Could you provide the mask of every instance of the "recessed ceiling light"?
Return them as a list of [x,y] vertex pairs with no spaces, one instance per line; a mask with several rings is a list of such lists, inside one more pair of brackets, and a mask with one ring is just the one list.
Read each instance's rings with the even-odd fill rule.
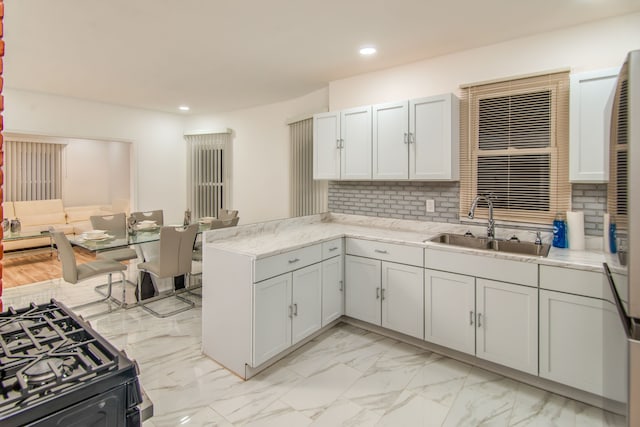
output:
[[185,105],[178,106],[179,110],[184,111],[189,111],[190,109],[189,107]]
[[364,47],[359,50],[360,55],[366,55],[364,56],[372,55],[376,53],[376,48],[374,47]]

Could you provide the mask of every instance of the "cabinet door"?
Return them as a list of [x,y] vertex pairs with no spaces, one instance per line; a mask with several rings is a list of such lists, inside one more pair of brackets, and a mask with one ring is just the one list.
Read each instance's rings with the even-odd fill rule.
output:
[[322,264],[319,263],[297,270],[293,272],[292,305],[293,305],[292,338],[292,344],[295,344],[304,338],[321,328],[322,312],[321,313],[322,295]]
[[570,76],[570,182],[608,182],[609,138],[609,124],[611,116],[611,110],[610,97],[615,87],[618,69],[608,69],[575,74]]
[[411,134],[409,149],[409,178],[425,180],[459,180],[459,167],[458,163],[459,153],[459,131],[458,127],[459,119],[459,100],[452,93],[440,96],[418,99],[410,101],[409,114],[410,122],[409,127]]
[[341,147],[341,179],[363,179],[370,180],[372,177],[371,169],[372,165],[372,148],[371,107],[367,106],[342,111],[340,121]]
[[383,104],[373,106],[373,179],[389,180],[402,179],[408,179],[408,154],[409,150],[408,119],[408,101]]
[[540,290],[540,376],[548,379],[615,400],[624,401],[626,397],[626,348],[624,332],[616,315],[615,308],[611,303],[598,299],[552,291]]
[[475,355],[475,278],[468,276],[426,269],[424,281],[424,295],[425,317],[424,322],[425,340],[469,354]]
[[257,283],[253,285],[253,367],[257,366],[289,347],[291,343],[291,318],[292,314],[291,297],[292,274],[288,273]]
[[378,325],[381,325],[381,261],[353,256],[347,255],[345,258],[345,284],[346,288],[345,301],[345,311],[346,315],[357,319]]
[[476,279],[476,355],[481,358],[538,376],[538,289],[524,286],[492,281],[483,279]]
[[424,339],[424,313],[423,284],[424,268],[388,262],[382,262],[382,326],[417,338]]
[[314,115],[313,122],[313,175],[314,179],[340,179],[340,112],[329,112]]
[[322,325],[323,327],[344,314],[344,291],[343,268],[342,256],[335,257],[322,262]]

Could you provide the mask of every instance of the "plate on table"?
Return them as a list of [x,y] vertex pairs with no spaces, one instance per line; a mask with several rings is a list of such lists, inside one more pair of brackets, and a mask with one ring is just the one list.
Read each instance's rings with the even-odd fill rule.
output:
[[202,224],[205,224],[210,223],[216,219],[216,217],[212,217],[206,216],[208,217],[202,217],[198,219],[198,222]]
[[135,228],[140,231],[150,231],[159,228],[155,221],[150,221],[148,222],[144,221],[142,222],[137,224]]
[[83,234],[83,236],[85,240],[94,241],[99,242],[97,241],[102,241],[107,240],[114,237],[114,236],[104,233],[102,235],[96,234],[89,235]]

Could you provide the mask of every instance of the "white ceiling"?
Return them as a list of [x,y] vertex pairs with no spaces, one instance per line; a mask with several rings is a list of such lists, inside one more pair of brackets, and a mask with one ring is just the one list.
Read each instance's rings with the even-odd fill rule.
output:
[[[5,0],[4,39],[6,44],[4,74],[6,86],[142,108],[172,112],[181,104],[190,105],[192,114],[227,111],[294,98],[326,86],[330,81],[418,60],[640,10],[640,0],[227,0]],[[357,51],[364,44],[375,44],[379,51],[374,57],[362,58]]]

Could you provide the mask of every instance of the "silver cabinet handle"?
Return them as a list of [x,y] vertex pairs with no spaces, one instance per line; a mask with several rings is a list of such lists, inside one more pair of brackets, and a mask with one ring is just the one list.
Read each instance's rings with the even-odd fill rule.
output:
[[479,329],[482,326],[481,321],[482,314],[480,313],[478,313],[477,318],[477,325]]
[[330,253],[331,252],[334,251],[338,249],[338,247],[333,247],[329,248]]
[[389,253],[385,250],[375,249],[374,251],[377,253],[385,254]]
[[339,283],[339,290],[342,291],[343,291],[343,280],[340,280]]
[[340,139],[336,139],[336,148],[339,149],[341,148]]
[[474,321],[474,312],[472,311],[470,311],[470,317],[469,322],[470,320],[470,325],[473,325]]
[[409,133],[409,141],[410,145],[411,143],[415,143],[415,135],[413,133]]
[[386,289],[382,288],[381,293],[382,300],[386,299],[385,298],[385,290]]
[[344,149],[344,139],[341,138],[339,141],[340,141],[340,146],[338,147],[342,149],[343,147]]
[[297,262],[301,259],[297,258],[293,258],[295,259],[291,259],[287,262],[290,264],[292,264]]
[[289,305],[289,317],[292,318],[293,316],[293,306],[291,305]]
[[376,287],[376,299],[379,299],[380,297],[380,288],[378,287]]
[[296,316],[298,315],[298,307],[297,303],[295,303],[293,304],[294,308],[293,315]]
[[406,145],[409,141],[408,134],[409,136],[409,134],[405,132],[404,135],[404,142]]

